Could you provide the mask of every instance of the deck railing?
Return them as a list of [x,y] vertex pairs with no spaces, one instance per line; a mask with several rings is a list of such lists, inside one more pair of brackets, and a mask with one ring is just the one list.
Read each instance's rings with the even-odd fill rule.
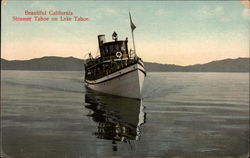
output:
[[[99,64],[101,66],[95,65],[94,67],[88,68],[93,70],[90,70],[91,74],[87,74],[85,75],[86,79],[91,80],[95,80],[111,74],[120,70],[124,68],[132,65],[138,62],[138,58],[133,57],[135,58],[132,59],[124,60],[117,61],[106,63],[105,68]],[[103,64],[105,64],[104,62]]]

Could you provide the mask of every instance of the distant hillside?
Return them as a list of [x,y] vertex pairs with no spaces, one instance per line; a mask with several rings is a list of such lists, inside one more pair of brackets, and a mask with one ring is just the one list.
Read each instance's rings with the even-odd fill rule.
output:
[[[222,60],[214,61],[204,64],[199,64],[187,66],[180,66],[176,65],[162,64],[148,62],[144,62],[146,71],[151,72],[249,72],[249,68],[250,66],[249,64],[250,58],[238,58],[236,59],[226,59]],[[72,57],[41,57],[43,58],[39,58],[28,60],[14,60],[10,61],[3,59],[1,59],[1,69],[4,70],[32,70],[55,71],[83,71],[84,69],[83,60]]]
[[147,71],[154,72],[158,72],[173,71],[182,71],[183,67],[183,66],[174,65],[164,64],[155,63],[149,62],[145,62],[144,64]]
[[10,61],[3,59],[1,59],[1,69],[4,70],[31,70],[58,71],[79,71],[84,70],[83,61],[83,60],[72,57],[65,57],[67,58],[61,57],[43,57],[41,58],[37,58],[29,60],[14,60]]
[[250,66],[250,58],[238,58],[236,59],[226,59],[222,60],[214,61],[204,64],[200,64],[188,66],[183,69],[186,71],[204,72],[249,72]]
[[204,64],[199,64],[187,66],[170,65],[166,64],[162,64],[146,62],[145,65],[147,71],[155,71],[166,72],[164,71],[171,72],[249,72],[250,62],[250,58],[239,58],[235,59],[226,59],[222,60],[214,61]]

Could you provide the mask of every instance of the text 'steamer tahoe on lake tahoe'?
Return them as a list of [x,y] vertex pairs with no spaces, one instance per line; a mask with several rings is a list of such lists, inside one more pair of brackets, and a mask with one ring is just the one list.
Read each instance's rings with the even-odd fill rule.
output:
[[94,58],[89,52],[89,56],[85,63],[85,85],[91,89],[101,92],[124,97],[135,98],[140,99],[141,95],[144,78],[147,75],[144,69],[144,65],[142,59],[137,56],[135,48],[134,37],[133,32],[136,27],[133,23],[130,15],[130,20],[131,28],[133,43],[133,50],[128,48],[128,37],[124,40],[118,40],[118,36],[116,32],[113,33],[112,38],[115,41],[106,42],[105,35],[98,35],[98,41],[99,45],[100,55]]

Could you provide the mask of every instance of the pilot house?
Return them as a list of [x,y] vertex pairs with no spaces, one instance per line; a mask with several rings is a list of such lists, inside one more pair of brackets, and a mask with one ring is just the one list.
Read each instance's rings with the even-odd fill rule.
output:
[[106,43],[105,36],[106,35],[99,35],[98,37],[99,47],[101,58],[118,58],[122,58],[127,57],[128,59],[128,49],[127,45],[128,41],[126,37],[126,40],[122,40],[118,41],[117,39],[117,35],[116,38],[114,35],[112,36],[114,40],[115,41],[107,42]]

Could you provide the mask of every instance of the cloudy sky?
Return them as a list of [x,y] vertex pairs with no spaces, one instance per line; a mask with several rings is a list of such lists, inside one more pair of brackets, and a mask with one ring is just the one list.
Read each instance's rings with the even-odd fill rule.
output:
[[[124,39],[128,37],[131,43],[131,36],[128,12],[131,12],[134,24],[138,27],[134,30],[137,53],[145,61],[147,61],[170,64],[187,65],[201,63],[228,58],[249,57],[249,32],[250,14],[248,9],[238,1],[151,1],[125,1],[121,2],[115,1],[97,1],[93,2],[87,1],[19,1],[7,0],[6,5],[2,7],[2,27],[1,34],[2,38],[1,57],[9,60],[18,59],[27,59],[36,58],[44,56],[61,56],[66,57],[71,56],[79,58],[83,58],[85,54],[91,51],[94,55],[97,54],[97,34],[106,34],[107,41],[111,40],[111,34],[116,30],[119,39]],[[84,22],[77,22],[73,21],[69,22],[57,21],[41,22],[33,21],[29,22],[25,21],[12,21],[12,16],[23,17],[33,17],[24,15],[25,10],[32,11],[48,11],[52,10],[57,11],[72,11],[75,16],[87,17],[91,20]],[[46,17],[53,17],[48,15]]]

